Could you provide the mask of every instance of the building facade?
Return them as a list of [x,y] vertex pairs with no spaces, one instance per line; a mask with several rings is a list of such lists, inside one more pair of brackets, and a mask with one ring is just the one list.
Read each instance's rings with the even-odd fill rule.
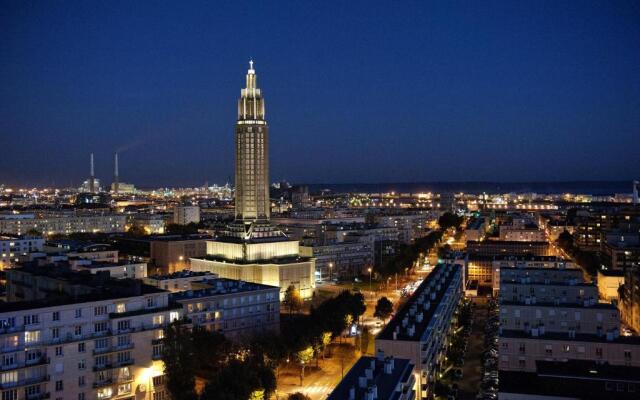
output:
[[458,265],[449,265],[439,264],[421,284],[411,297],[375,339],[375,347],[390,356],[409,359],[415,366],[417,388],[416,399],[424,399],[432,397],[434,385],[444,359],[450,331],[456,310],[463,296],[462,267]]

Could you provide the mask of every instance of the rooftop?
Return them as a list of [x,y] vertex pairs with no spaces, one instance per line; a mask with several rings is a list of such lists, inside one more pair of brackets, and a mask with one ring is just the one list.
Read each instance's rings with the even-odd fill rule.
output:
[[[411,297],[381,332],[376,337],[377,340],[393,340],[396,332],[396,340],[419,340],[422,336],[429,325],[430,321],[438,306],[454,279],[462,280],[460,275],[461,269],[460,265],[454,264],[438,264],[421,284]],[[414,331],[411,336],[408,331],[413,327]]]
[[213,287],[208,288],[178,292],[170,294],[171,301],[175,301],[188,300],[196,298],[208,297],[233,293],[240,293],[257,291],[262,290],[275,289],[279,290],[278,286],[273,286],[224,278],[204,279],[204,283]]
[[395,359],[391,357],[385,359],[383,356],[375,357],[363,356],[358,360],[330,394],[326,400],[345,400],[350,398],[350,390],[354,393],[354,400],[367,399],[366,395],[371,388],[375,386],[378,399],[394,400],[400,397],[401,392],[396,392],[398,382],[407,382],[410,380],[413,366],[408,359]]
[[183,278],[200,277],[204,278],[214,276],[214,274],[208,271],[193,271],[184,269],[186,270],[178,271],[173,273],[164,275],[156,275],[148,276],[147,279],[158,280],[162,281],[163,280],[178,279]]

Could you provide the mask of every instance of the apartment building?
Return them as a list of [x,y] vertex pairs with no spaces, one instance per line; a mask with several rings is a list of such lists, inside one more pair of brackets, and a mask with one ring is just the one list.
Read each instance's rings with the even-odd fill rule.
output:
[[[526,385],[519,388],[517,383],[525,379],[541,382],[540,389],[545,387],[544,383],[548,376],[540,369],[541,363],[548,362],[565,363],[558,368],[566,367],[568,376],[578,372],[572,370],[575,363],[588,364],[596,374],[599,365],[626,366],[632,368],[640,367],[640,338],[620,336],[620,313],[614,304],[597,303],[598,289],[593,283],[586,284],[575,277],[555,282],[549,277],[551,270],[545,274],[522,276],[524,270],[517,268],[501,268],[499,347],[500,398],[526,398],[537,393]],[[552,272],[556,278],[560,273],[566,277],[574,273],[572,269],[558,269]],[[598,380],[593,376],[582,376],[586,384],[591,384]],[[624,391],[628,390],[625,383]]]
[[40,232],[44,235],[63,234],[68,234],[76,232],[124,232],[127,218],[123,215],[108,213],[93,213],[59,212],[57,213],[23,214],[6,214],[0,215],[0,232],[7,234],[18,235],[27,234],[31,231],[35,231]]
[[329,395],[327,400],[358,400],[362,399],[391,400],[413,400],[416,394],[415,389],[414,365],[410,360],[384,356],[384,352],[378,351],[377,357],[362,356],[353,366]]
[[572,281],[581,282],[583,278],[583,271],[575,267],[566,267],[563,265],[574,265],[571,263],[565,264],[560,262],[557,267],[530,267],[527,265],[538,265],[526,263],[515,266],[503,263],[502,261],[494,261],[493,266],[493,292],[494,296],[498,295],[501,289],[502,281],[507,282],[538,283],[557,281]]
[[200,222],[200,210],[199,206],[178,205],[174,208],[173,221],[174,224],[186,225],[190,223],[196,223],[196,224]]
[[[163,385],[163,368],[161,360],[163,329],[166,324],[181,317],[181,308],[170,306],[168,293],[130,280],[110,280],[97,282],[89,279],[85,283],[88,292],[80,295],[64,290],[53,298],[0,304],[0,344],[2,353],[0,379],[1,398],[18,400],[47,398],[58,399],[123,399],[166,398]],[[11,280],[10,286],[17,283]]]
[[486,240],[482,241],[467,241],[467,252],[471,255],[498,256],[502,256],[506,255],[515,256],[531,255],[536,256],[551,256],[549,243],[545,241],[530,242],[520,241]]
[[640,267],[636,266],[636,267],[627,268],[624,275],[624,284],[620,292],[620,296],[619,307],[623,321],[637,332],[640,332]]
[[462,266],[454,264],[441,264],[436,266],[411,297],[382,331],[376,336],[375,347],[392,357],[408,359],[414,364],[418,390],[415,398],[422,399],[430,397],[442,363],[444,359],[448,338],[455,312],[463,295]]
[[300,246],[300,255],[304,257],[316,258],[316,266],[317,280],[327,279],[331,276],[335,277],[352,278],[359,275],[374,263],[374,253],[373,244],[365,241],[361,242],[356,241],[352,242],[346,242],[323,245],[305,246]]
[[182,313],[195,325],[203,326],[206,330],[221,332],[228,338],[236,340],[250,339],[254,336],[267,332],[279,332],[280,301],[279,296],[280,288],[266,285],[222,278],[206,279],[203,283],[207,288],[177,292],[170,294],[171,301],[182,305]]
[[28,254],[32,252],[37,252],[42,251],[44,243],[44,238],[32,236],[8,235],[0,235],[0,270],[10,267],[19,261],[20,257]]

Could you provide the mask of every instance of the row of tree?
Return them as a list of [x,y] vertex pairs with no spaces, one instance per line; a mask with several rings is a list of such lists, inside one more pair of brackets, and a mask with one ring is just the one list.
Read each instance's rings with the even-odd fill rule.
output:
[[[291,315],[281,321],[281,334],[265,333],[246,341],[244,345],[229,341],[222,334],[208,331],[196,326],[189,330],[185,321],[173,323],[165,329],[163,353],[167,388],[173,400],[194,400],[269,399],[275,390],[280,366],[284,363],[292,361],[301,364],[301,379],[304,379],[304,368],[316,358],[316,363],[325,356],[326,349],[334,337],[338,337],[356,320],[365,312],[366,307],[363,294],[344,291],[337,296],[327,300],[308,314]],[[194,391],[196,376],[206,382],[203,392],[198,394]]]

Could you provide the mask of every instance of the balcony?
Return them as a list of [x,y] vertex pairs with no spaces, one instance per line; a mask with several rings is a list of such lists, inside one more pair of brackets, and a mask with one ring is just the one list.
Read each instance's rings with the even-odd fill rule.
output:
[[99,364],[94,366],[93,369],[94,372],[112,369],[132,365],[134,364],[134,359],[128,359],[130,360],[125,360],[117,362],[111,362],[103,364]]
[[0,390],[2,390],[36,384],[44,382],[48,382],[50,379],[50,375],[43,375],[43,376],[26,379],[19,380],[15,382],[8,382],[0,383]]
[[118,346],[111,346],[104,348],[98,349],[94,349],[93,352],[94,355],[102,355],[116,352],[130,349],[134,348],[134,343],[132,342],[130,343]]
[[107,378],[109,379],[98,380],[93,383],[93,388],[95,389],[107,386],[111,386],[114,382],[113,378]]

